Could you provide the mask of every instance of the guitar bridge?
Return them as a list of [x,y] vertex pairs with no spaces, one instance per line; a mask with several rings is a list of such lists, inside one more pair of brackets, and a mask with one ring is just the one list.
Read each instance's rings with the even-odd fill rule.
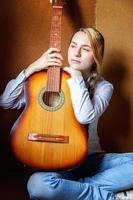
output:
[[44,134],[33,133],[29,133],[28,136],[28,140],[31,141],[46,142],[61,143],[69,143],[69,136],[58,135]]

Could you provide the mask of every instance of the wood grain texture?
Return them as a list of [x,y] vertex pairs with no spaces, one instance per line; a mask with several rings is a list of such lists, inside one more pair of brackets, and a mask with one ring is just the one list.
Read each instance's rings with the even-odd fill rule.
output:
[[[38,96],[41,90],[46,84],[46,72],[40,72],[35,74],[30,77],[26,84],[27,104],[23,112],[19,118],[16,122],[11,132],[11,146],[14,154],[17,159],[21,162],[33,168],[41,169],[46,170],[60,170],[64,169],[71,168],[79,163],[85,157],[88,147],[86,134],[84,128],[77,121],[74,115],[70,96],[69,89],[66,82],[69,76],[67,73],[63,72],[61,79],[61,88],[65,95],[65,100],[63,106],[59,109],[53,112],[48,111],[41,107],[38,101]],[[69,143],[62,143],[30,141],[28,139],[28,133],[32,133],[56,135],[69,136]]]

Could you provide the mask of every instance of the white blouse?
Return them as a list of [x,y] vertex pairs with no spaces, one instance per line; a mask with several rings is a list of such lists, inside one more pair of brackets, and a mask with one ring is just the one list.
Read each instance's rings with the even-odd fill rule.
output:
[[[97,131],[97,127],[98,121],[99,118],[108,106],[112,95],[113,89],[113,88],[112,84],[105,80],[100,81],[97,85],[95,89],[94,95],[92,99],[90,99],[89,93],[87,88],[86,87],[83,77],[80,75],[78,75],[74,77],[67,80],[67,81],[70,91],[75,116],[79,122],[79,123],[84,124],[89,124],[88,128],[89,138],[88,142],[89,144],[89,153],[98,152],[102,151],[99,143],[99,139]],[[10,81],[9,82],[6,87],[3,93],[0,97],[0,106],[5,109],[19,109],[24,106],[25,106],[26,103],[24,91],[24,85],[26,78],[24,71],[22,71],[17,77],[17,78]]]

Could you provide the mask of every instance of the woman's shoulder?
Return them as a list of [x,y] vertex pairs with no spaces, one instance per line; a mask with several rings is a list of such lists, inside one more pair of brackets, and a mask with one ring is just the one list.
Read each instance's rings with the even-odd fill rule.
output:
[[114,88],[112,83],[107,80],[105,80],[102,76],[101,78],[97,83],[96,87],[109,87]]
[[107,92],[112,93],[114,88],[112,83],[107,80],[106,80],[102,77],[100,80],[99,82],[98,80],[95,90],[96,94],[97,92],[101,92],[106,93]]

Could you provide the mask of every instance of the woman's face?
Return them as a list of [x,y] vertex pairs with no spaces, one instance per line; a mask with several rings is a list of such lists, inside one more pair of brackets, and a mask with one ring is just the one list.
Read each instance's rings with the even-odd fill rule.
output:
[[94,62],[93,54],[91,46],[89,39],[89,37],[84,32],[80,31],[75,33],[72,39],[68,49],[68,60],[69,64],[71,67],[84,73],[89,73],[90,71],[90,69]]

